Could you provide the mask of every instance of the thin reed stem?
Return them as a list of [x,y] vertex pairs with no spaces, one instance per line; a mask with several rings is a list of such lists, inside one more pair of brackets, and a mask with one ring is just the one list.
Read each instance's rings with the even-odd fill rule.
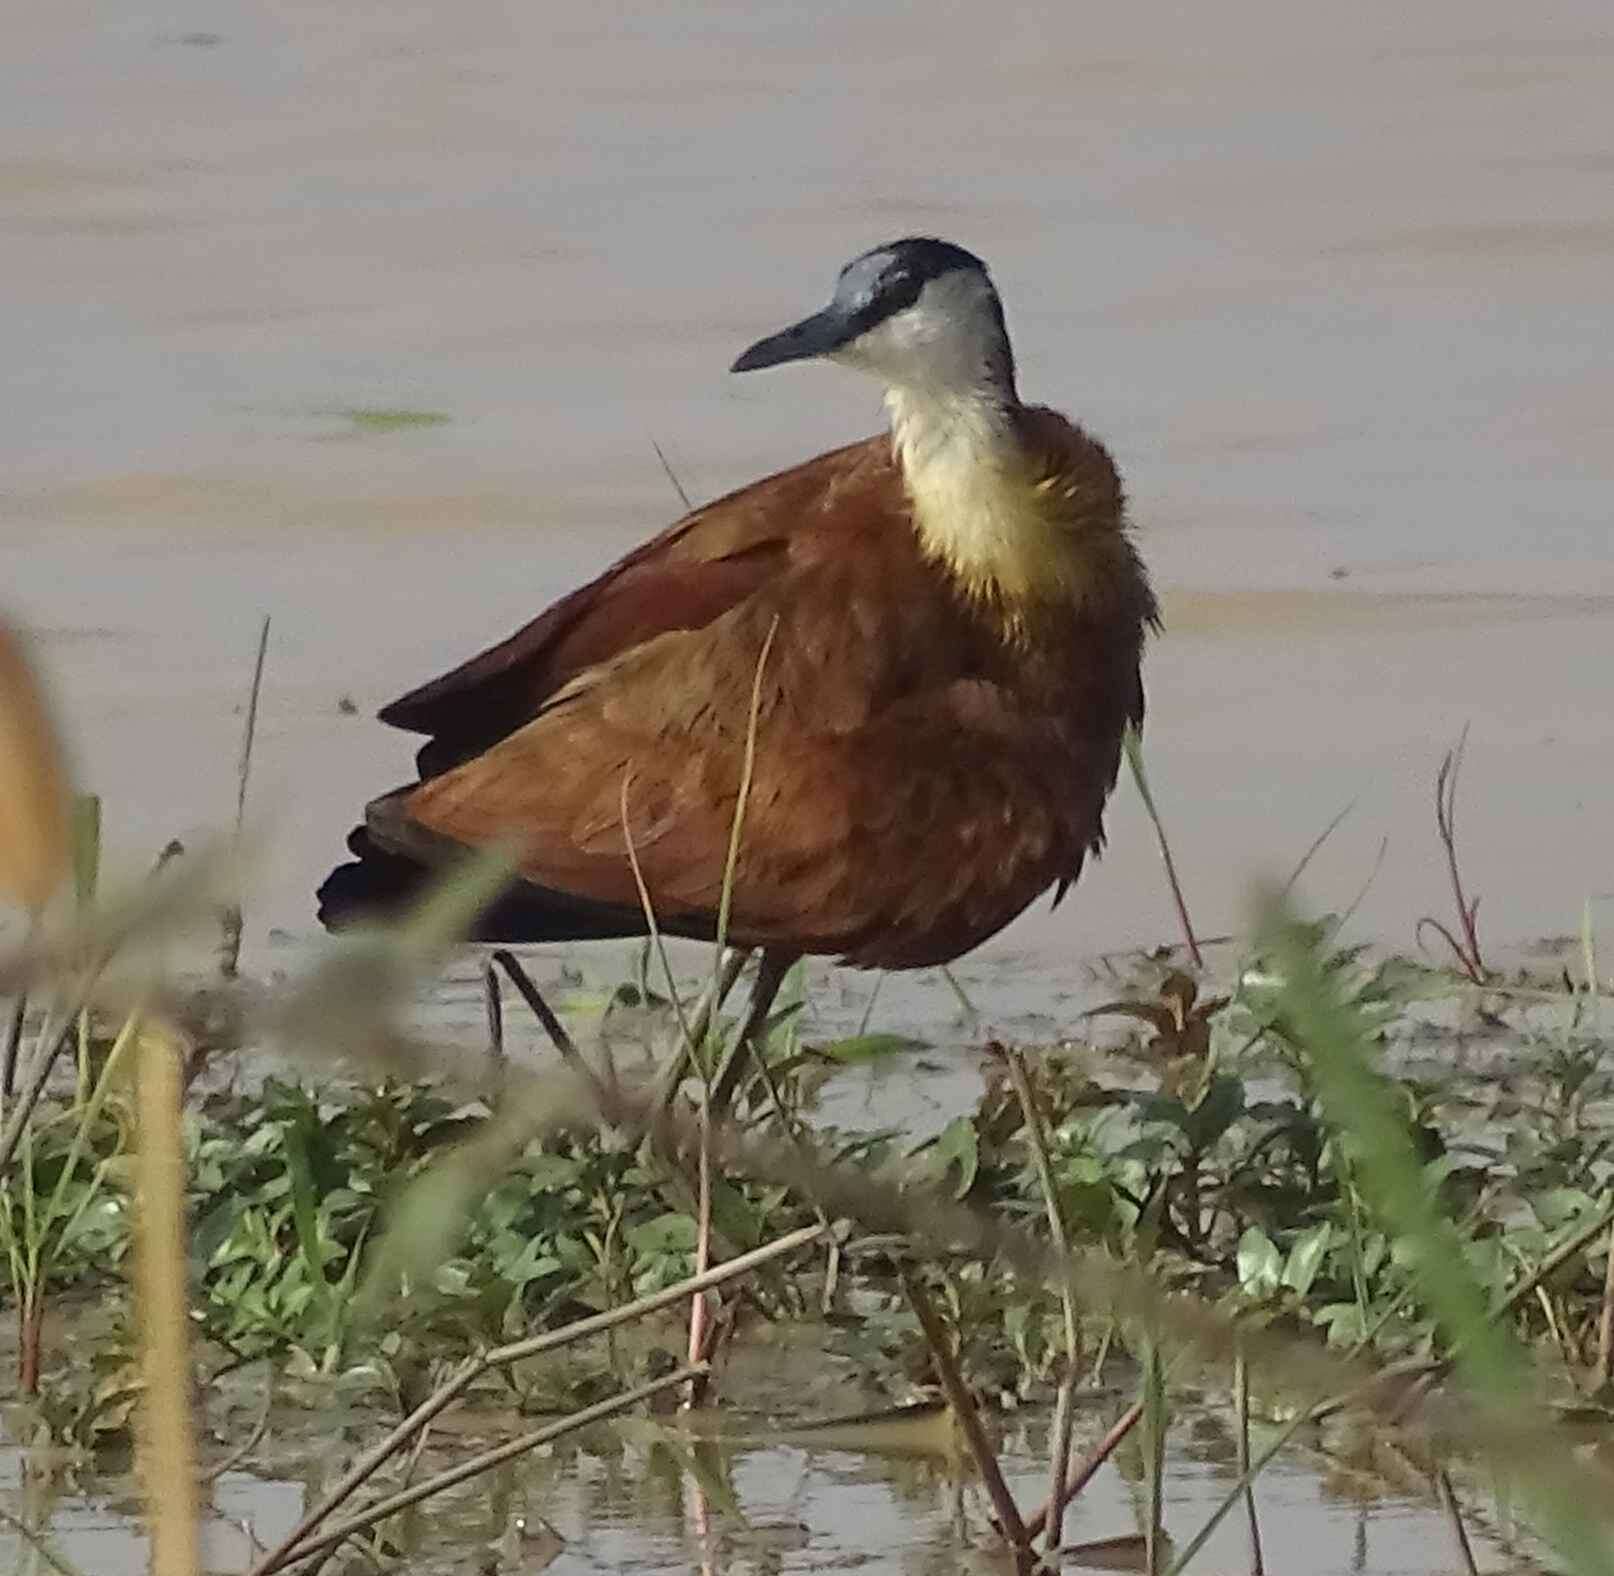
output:
[[705,1365],[695,1363],[569,1415],[549,1425],[481,1453],[414,1486],[386,1498],[302,1544],[291,1547],[274,1570],[317,1556],[380,1522],[431,1497],[579,1429],[604,1420],[692,1379]]
[[824,1229],[814,1224],[698,1275],[614,1309],[576,1321],[562,1328],[490,1350],[466,1361],[445,1384],[418,1406],[380,1442],[370,1449],[288,1536],[251,1570],[250,1576],[267,1576],[283,1567],[292,1548],[303,1541],[385,1463],[484,1374],[497,1368],[536,1357],[674,1305],[705,1289],[722,1285],[786,1254],[821,1239]]
[[12,1160],[24,1130],[43,1093],[52,1071],[61,1054],[76,1039],[78,1014],[88,1000],[92,982],[87,979],[52,1035],[49,1024],[41,1032],[41,1042],[36,1048],[21,1090],[14,1105],[10,1107],[0,1138],[0,1179],[4,1176]]
[[1196,968],[1204,968],[1204,958],[1195,934],[1167,835],[1150,788],[1143,760],[1140,737],[1136,729],[1129,725],[1123,739],[1123,747],[1129,767],[1155,834],[1171,895],[1188,954]]
[[1058,1387],[1051,1436],[1049,1486],[1046,1508],[1048,1512],[1044,1545],[1045,1554],[1052,1558],[1063,1542],[1064,1512],[1069,1500],[1067,1484],[1074,1415],[1074,1400],[1077,1377],[1075,1365],[1067,1365]]
[[1456,810],[1458,781],[1466,748],[1468,729],[1465,725],[1455,746],[1446,752],[1436,775],[1434,804],[1437,832],[1446,859],[1448,875],[1457,911],[1457,932],[1435,918],[1427,916],[1419,920],[1415,933],[1421,940],[1424,929],[1435,931],[1449,947],[1462,971],[1474,984],[1485,985],[1491,976],[1481,954],[1477,931],[1478,897],[1471,900],[1467,897],[1461,874],[1456,838]]
[[[754,671],[739,782],[719,898],[716,938],[719,949],[727,946],[734,889],[743,832],[754,776],[757,740],[760,722],[765,669],[779,626],[779,617],[775,614],[764,639]],[[760,1037],[765,1030],[767,1010],[787,970],[780,967],[780,954],[766,949],[760,966],[757,987],[747,1024],[716,1076],[709,1080],[706,1095],[709,1111],[723,1113],[735,1089],[736,1077],[747,1054],[760,1063],[765,1056]],[[719,982],[719,961],[714,960],[714,992]],[[771,978],[773,987],[764,994],[765,985]]]
[[0,1524],[8,1527],[33,1550],[35,1554],[60,1576],[83,1576],[82,1572],[51,1548],[44,1538],[25,1522],[0,1506]]
[[1289,894],[1301,878],[1313,859],[1333,834],[1355,808],[1356,801],[1352,799],[1330,820],[1309,845],[1284,882],[1280,890],[1285,895]]
[[[1052,1442],[1048,1504],[1050,1513],[1044,1547],[1051,1555],[1063,1541],[1063,1511],[1068,1499],[1065,1493],[1072,1422],[1074,1388],[1081,1363],[1079,1318],[1074,1293],[1068,1282],[1061,1286],[1065,1347],[1065,1369],[1059,1388]],[[1060,1255],[1068,1256],[1071,1244],[1052,1164],[1042,1116],[1020,1051],[1013,1047],[1004,1047],[1002,1053],[1020,1104],[1027,1141],[1034,1158],[1052,1238]]]
[[691,511],[694,507],[689,496],[659,443],[652,437],[651,445],[669,481],[673,487],[686,513]]
[[[712,1231],[711,1144],[710,1099],[704,1089],[698,1117],[697,1197],[695,1275],[703,1274],[710,1268]],[[691,1296],[688,1336],[688,1361],[692,1375],[683,1400],[684,1410],[691,1410],[704,1400],[707,1371],[702,1363],[708,1338],[709,1310],[706,1292],[697,1292]]]
[[1004,1479],[974,1401],[961,1375],[946,1331],[925,1290],[907,1269],[901,1271],[901,1284],[924,1333],[942,1388],[962,1430],[997,1517],[1000,1531],[1020,1561],[1029,1557],[1030,1542],[1027,1530]]
[[1244,1493],[1249,1539],[1251,1576],[1264,1576],[1264,1554],[1254,1490],[1254,1481],[1249,1475],[1251,1462],[1250,1449],[1250,1401],[1248,1365],[1242,1345],[1234,1357],[1234,1383],[1237,1437],[1237,1468],[1245,1483]]
[[1472,1548],[1448,1472],[1443,1467],[1436,1472],[1437,1493],[1452,1529],[1455,1548],[1465,1576],[1479,1576]]
[[139,1204],[136,1221],[135,1289],[144,1381],[137,1449],[150,1527],[152,1576],[196,1576],[199,1566],[197,1479],[187,1335],[188,1328],[183,1149],[180,1130],[181,1058],[178,1045],[164,1032],[152,1028],[141,1036],[137,1094],[140,1143],[136,1163]]
[[1165,1554],[1163,1517],[1165,1445],[1168,1416],[1164,1364],[1156,1338],[1151,1334],[1147,1338],[1142,1367],[1143,1406],[1145,1430],[1145,1483],[1146,1489],[1145,1564],[1146,1576],[1159,1576]]
[[620,816],[626,852],[651,944],[661,964],[669,995],[680,1027],[681,1041],[669,1061],[662,1083],[658,1104],[662,1110],[670,1105],[682,1083],[691,1057],[704,1045],[724,1001],[732,991],[750,955],[749,949],[718,949],[720,961],[712,987],[703,995],[692,1020],[687,1018],[631,830],[629,795],[632,776],[631,769],[624,773],[620,796]]
[[1608,1243],[1603,1294],[1598,1323],[1598,1347],[1595,1374],[1597,1388],[1607,1387],[1614,1376],[1614,1232],[1611,1231]]
[[[265,662],[271,625],[270,616],[266,614],[262,619],[248,698],[238,770],[235,835],[238,843],[243,829]],[[237,977],[243,930],[243,911],[238,900],[227,905],[222,916],[219,967],[221,978],[230,979]]]
[[8,1022],[2,1058],[0,1062],[0,1117],[3,1117],[5,1105],[13,1097],[18,1058],[27,1009],[28,999],[26,991],[19,990],[14,998]]
[[1052,1502],[1046,1503],[1025,1522],[1029,1540],[1037,1537],[1051,1521],[1061,1515],[1065,1505],[1078,1496],[1141,1419],[1145,1410],[1141,1398],[1129,1405],[1063,1487],[1064,1502],[1055,1508]]

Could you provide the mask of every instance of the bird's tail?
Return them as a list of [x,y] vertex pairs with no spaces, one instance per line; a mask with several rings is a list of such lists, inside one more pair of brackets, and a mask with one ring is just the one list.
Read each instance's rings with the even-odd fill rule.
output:
[[[383,922],[407,911],[430,885],[438,872],[430,865],[379,845],[366,825],[352,830],[346,843],[354,859],[335,868],[317,890],[317,919],[328,930],[339,931],[357,925]],[[483,910],[467,939],[486,942],[553,942],[626,938],[647,933],[640,911],[592,901],[520,880]]]
[[334,868],[317,890],[317,919],[328,930],[341,930],[356,924],[377,922],[393,917],[410,907],[430,882],[430,871],[419,862],[378,847],[364,825],[352,830],[346,844],[354,860]]

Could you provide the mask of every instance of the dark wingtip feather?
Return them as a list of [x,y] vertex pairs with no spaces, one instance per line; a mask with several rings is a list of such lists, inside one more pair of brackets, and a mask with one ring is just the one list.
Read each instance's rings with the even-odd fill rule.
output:
[[384,919],[407,907],[423,888],[429,873],[415,861],[378,849],[364,827],[356,827],[348,837],[348,848],[358,858],[334,868],[317,890],[317,918],[327,930],[341,930],[355,924]]
[[[379,846],[367,828],[360,826],[349,835],[348,848],[357,858],[334,868],[317,890],[319,922],[328,930],[339,931],[361,924],[383,922],[401,916],[420,896],[433,878],[430,866]],[[468,939],[485,942],[538,943],[631,938],[646,933],[642,916],[636,911],[593,902],[529,884],[519,884],[486,909]],[[699,923],[691,927],[698,937],[707,938],[711,926]]]

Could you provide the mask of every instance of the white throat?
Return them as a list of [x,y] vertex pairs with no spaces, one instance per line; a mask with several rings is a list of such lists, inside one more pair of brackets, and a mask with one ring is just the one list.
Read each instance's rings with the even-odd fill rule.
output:
[[989,391],[942,399],[901,387],[888,390],[885,401],[891,420],[893,444],[913,510],[914,525],[927,554],[945,564],[972,596],[994,596],[1011,605],[1043,598],[1049,590],[1049,566],[1060,559],[1061,528],[1050,515],[1015,430],[1012,411]]
[[882,378],[894,445],[923,549],[953,573],[967,595],[996,600],[1012,610],[1059,593],[1067,578],[1068,547],[1045,486],[1021,440],[1012,360],[996,296],[984,274],[959,270],[928,282],[914,305],[887,318],[836,354],[835,358]]

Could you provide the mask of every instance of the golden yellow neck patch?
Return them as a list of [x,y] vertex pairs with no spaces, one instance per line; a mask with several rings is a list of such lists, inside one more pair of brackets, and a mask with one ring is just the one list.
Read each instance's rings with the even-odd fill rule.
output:
[[984,401],[937,404],[894,389],[886,398],[892,419],[893,442],[912,508],[915,528],[927,554],[945,566],[970,596],[999,603],[1009,622],[1016,622],[1034,604],[1084,602],[1093,588],[1092,551],[1071,512],[1073,489],[1069,479],[1041,464],[1021,443],[1010,414]]

